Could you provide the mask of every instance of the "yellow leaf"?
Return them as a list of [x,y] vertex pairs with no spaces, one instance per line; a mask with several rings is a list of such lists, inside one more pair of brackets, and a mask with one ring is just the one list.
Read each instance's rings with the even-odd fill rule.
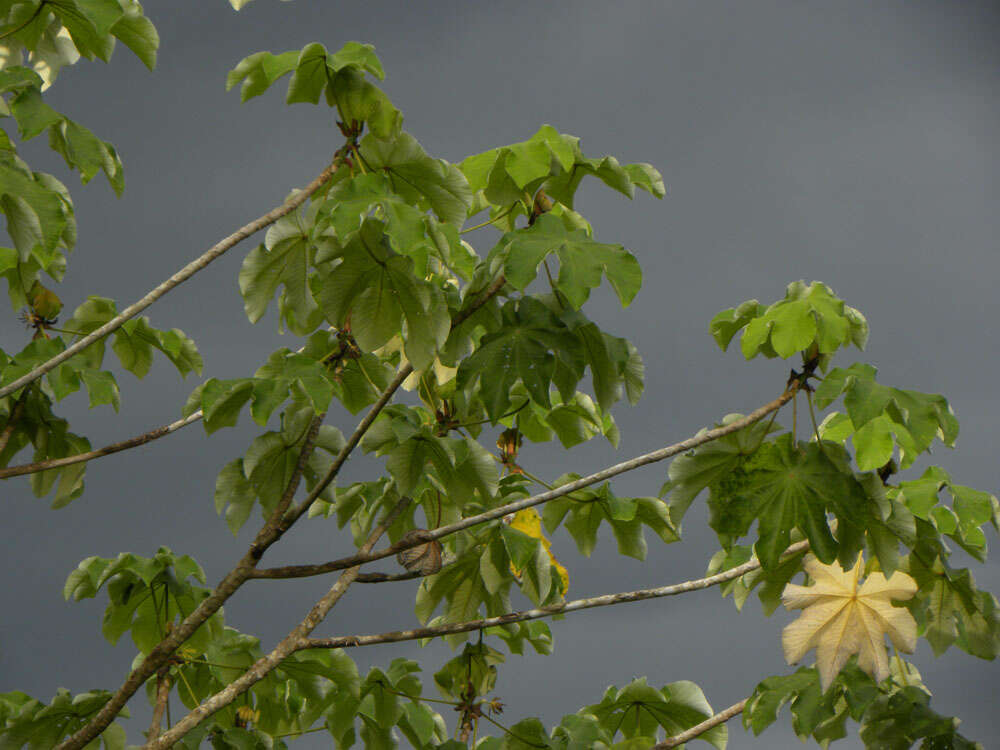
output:
[[810,586],[787,584],[782,594],[782,600],[787,609],[803,609],[801,616],[782,631],[782,643],[785,657],[789,664],[796,664],[810,649],[815,648],[822,689],[826,690],[852,654],[858,654],[858,666],[880,682],[890,675],[884,639],[887,634],[896,648],[910,654],[916,646],[917,624],[907,609],[892,606],[891,600],[910,599],[918,589],[914,580],[904,573],[897,571],[888,579],[881,573],[873,573],[859,586],[863,562],[861,555],[852,569],[846,572],[839,564],[824,565],[809,554],[803,563],[814,584]]
[[[568,589],[569,578],[567,569],[556,559],[551,550],[551,543],[543,534],[541,526],[541,519],[537,511],[533,508],[527,508],[516,512],[510,523],[511,527],[529,536],[540,540],[548,554],[551,563],[556,570],[561,580],[563,595]],[[512,564],[510,567],[515,576],[520,576],[521,571]]]

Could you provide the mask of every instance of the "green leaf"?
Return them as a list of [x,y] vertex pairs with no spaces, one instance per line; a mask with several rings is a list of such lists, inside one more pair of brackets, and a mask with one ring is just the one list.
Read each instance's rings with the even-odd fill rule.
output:
[[980,658],[993,659],[1000,651],[1000,608],[994,595],[977,588],[975,581],[968,569],[954,569],[946,562],[949,554],[936,529],[930,522],[918,519],[916,523],[917,539],[912,552],[899,564],[918,584],[917,594],[905,604],[917,621],[921,634],[925,636],[938,656],[953,644]]
[[498,331],[485,335],[474,353],[462,361],[457,376],[458,387],[470,391],[478,382],[488,417],[495,422],[511,407],[510,389],[520,380],[535,403],[546,408],[551,406],[549,392],[558,361],[562,362],[567,370],[581,373],[579,344],[544,306],[530,297],[516,301],[510,301],[502,307],[503,324]]
[[[682,519],[692,502],[700,493],[731,473],[740,463],[743,457],[749,456],[769,432],[776,428],[763,420],[750,426],[703,445],[693,451],[680,455],[672,461],[668,471],[668,480],[661,490],[661,497],[669,493],[670,518],[679,529]],[[726,415],[719,426],[724,426],[742,417],[738,414]]]
[[498,251],[504,259],[504,271],[508,282],[517,289],[524,289],[536,278],[539,266],[551,252],[559,258],[559,273],[556,286],[574,308],[579,309],[588,298],[591,289],[599,286],[602,275],[606,276],[619,298],[623,307],[628,307],[641,285],[641,270],[635,257],[621,246],[599,243],[590,238],[584,230],[568,231],[558,217],[547,214],[539,217],[532,226],[505,234],[498,246]]
[[120,393],[113,375],[109,372],[86,369],[80,372],[80,376],[87,388],[90,401],[90,408],[103,404],[111,404],[117,413],[120,406]]
[[952,717],[945,717],[938,714],[929,707],[930,696],[918,687],[906,686],[891,694],[880,696],[866,714],[859,734],[867,747],[910,748],[922,739],[921,747],[960,750],[974,750],[982,746],[967,739],[957,731],[959,721]]
[[892,455],[888,434],[893,433],[895,447],[899,448],[901,469],[909,467],[921,452],[928,451],[934,439],[938,437],[945,445],[953,446],[958,434],[958,423],[947,400],[943,396],[888,387],[875,382],[876,369],[868,364],[856,363],[847,369],[837,368],[829,372],[815,392],[817,406],[824,409],[843,393],[849,424],[839,420],[829,438],[841,441],[852,435],[860,466],[864,469],[881,467]]
[[[326,90],[327,101],[336,106],[343,122],[348,124],[357,123],[367,123],[372,134],[375,138],[388,139],[400,133],[403,116],[393,105],[385,93],[364,78],[363,74],[353,67],[345,67],[333,76]],[[292,100],[292,88],[290,83],[289,94],[289,104]]]
[[[638,678],[620,690],[615,685],[608,688],[600,703],[588,706],[581,712],[596,717],[602,728],[614,737],[620,732],[626,739],[653,738],[661,729],[668,737],[673,736],[699,723],[712,715],[713,711],[700,688],[692,682],[682,681],[671,683],[658,690],[648,685],[645,678]],[[699,737],[721,750],[726,746],[727,733],[724,724],[713,728]]]
[[338,329],[349,329],[361,348],[369,351],[381,347],[400,332],[404,321],[406,326],[403,336],[406,356],[417,370],[431,365],[435,353],[446,341],[450,327],[450,317],[441,292],[430,284],[413,276],[413,260],[394,253],[386,242],[383,223],[367,218],[358,233],[353,234],[341,254],[342,261],[319,286],[318,299],[326,319]]
[[[596,545],[599,528],[603,522],[610,525],[618,544],[618,553],[638,559],[645,559],[647,547],[642,526],[647,524],[666,544],[680,539],[670,518],[668,505],[658,498],[618,498],[607,483],[595,490],[589,488],[577,491],[545,504],[542,515],[546,528],[552,533],[561,523],[571,533],[581,554],[589,557]],[[573,473],[558,478],[556,486],[580,478]]]
[[49,127],[62,121],[64,117],[44,102],[40,92],[37,88],[27,88],[14,98],[10,104],[11,111],[17,121],[19,133],[24,140],[28,140],[38,135]]
[[454,456],[447,441],[423,433],[401,443],[388,454],[386,467],[395,479],[400,494],[410,494],[426,474],[426,464],[431,463],[439,476],[447,485],[454,474]]
[[785,298],[769,306],[763,306],[755,300],[744,302],[739,307],[722,311],[713,318],[710,329],[721,349],[725,350],[737,332],[742,329],[741,349],[745,357],[750,359],[759,354],[769,357],[789,358],[799,351],[820,357],[820,366],[825,369],[825,363],[834,351],[852,342],[861,349],[867,341],[867,323],[858,311],[845,305],[824,283],[814,282],[808,285],[799,280],[788,285]]
[[[660,173],[649,164],[620,165],[614,157],[591,159],[582,154],[578,138],[558,132],[549,125],[545,125],[529,140],[472,156],[463,161],[461,166],[475,191],[483,191],[483,199],[504,211],[521,203],[519,213],[530,212],[532,197],[541,189],[571,212],[576,190],[585,175],[594,175],[611,187],[631,198],[636,187],[647,191],[657,197],[663,197],[665,190]],[[512,227],[513,212],[506,226]]]
[[204,417],[203,421],[206,432],[210,434],[223,427],[235,426],[242,408],[252,395],[253,389],[253,381],[249,379],[220,380],[213,378],[205,383],[201,391],[201,400]]
[[308,287],[308,271],[315,249],[301,215],[295,213],[281,218],[268,229],[264,243],[250,252],[244,260],[239,275],[240,291],[244,298],[246,314],[251,323],[256,323],[263,315],[279,284],[283,285],[282,306],[285,321],[294,334],[306,335],[319,324],[319,313]]
[[[791,435],[786,434],[771,442],[764,442],[752,456],[737,463],[738,469],[713,486],[709,504],[711,512],[710,525],[716,530],[724,544],[747,533],[753,520],[758,520],[759,539],[753,548],[765,569],[773,568],[778,564],[781,554],[791,542],[791,532],[797,529],[810,541],[812,552],[824,562],[853,560],[859,550],[867,517],[866,496],[857,481],[833,462],[826,453],[832,446],[822,448],[814,443],[793,444]],[[838,539],[834,538],[826,517],[828,510],[838,517]]]
[[221,470],[216,480],[214,499],[216,512],[220,514],[225,513],[226,522],[234,537],[249,517],[255,500],[253,488],[244,473],[242,459],[236,459]]
[[7,218],[7,228],[22,261],[27,260],[37,244],[45,251],[54,250],[61,241],[72,211],[59,193],[44,186],[38,175],[27,174],[0,161],[0,206]]
[[722,311],[714,316],[710,324],[710,330],[721,350],[726,351],[733,337],[753,319],[761,316],[767,309],[756,300],[748,300],[736,308],[731,308]]
[[160,40],[155,27],[149,19],[144,16],[138,3],[130,4],[126,6],[124,15],[111,26],[110,32],[130,49],[151,72],[155,68]]
[[277,80],[294,70],[300,54],[299,51],[289,51],[276,56],[269,52],[258,52],[243,59],[237,65],[227,76],[226,83],[226,91],[230,90],[241,81],[241,101],[246,101],[263,93]]
[[384,171],[389,177],[393,190],[410,203],[433,210],[441,221],[459,225],[463,222],[472,203],[472,194],[465,176],[457,167],[443,160],[429,157],[414,137],[406,133],[400,133],[390,140],[383,140],[372,135],[367,136],[360,142],[360,155],[372,169]]
[[124,181],[123,170],[120,158],[112,145],[97,138],[92,132],[75,122],[64,117],[60,122],[52,126],[49,130],[50,147],[62,155],[68,166],[79,170],[82,184],[87,184],[100,170],[104,173],[115,194],[120,196],[124,189]]
[[359,229],[365,217],[378,212],[377,217],[385,221],[385,231],[397,253],[413,257],[419,268],[425,265],[416,261],[421,253],[426,254],[429,247],[425,220],[426,214],[408,203],[392,190],[388,175],[380,172],[356,175],[337,183],[329,192],[319,212],[329,220],[338,237],[346,238],[350,233]]

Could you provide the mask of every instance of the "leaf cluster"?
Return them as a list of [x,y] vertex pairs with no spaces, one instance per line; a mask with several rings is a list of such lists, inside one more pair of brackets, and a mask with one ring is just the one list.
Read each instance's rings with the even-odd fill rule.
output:
[[820,688],[819,675],[815,668],[801,668],[791,675],[768,677],[757,685],[744,710],[743,724],[757,735],[775,721],[784,704],[790,705],[793,729],[803,742],[811,737],[824,746],[846,735],[847,719],[860,723],[860,736],[866,747],[907,750],[918,743],[926,750],[937,748],[970,750],[983,747],[967,739],[957,731],[958,720],[940,715],[930,708],[930,695],[914,666],[894,658],[890,678],[878,684],[852,662],[843,669],[834,684],[824,693]]
[[786,359],[798,352],[809,352],[807,359],[817,357],[823,370],[834,352],[852,343],[859,349],[863,349],[868,339],[869,329],[866,319],[858,310],[847,305],[825,284],[815,281],[807,285],[801,280],[788,285],[785,298],[770,305],[764,305],[755,300],[749,300],[734,308],[730,308],[717,314],[710,323],[711,333],[722,350],[726,351],[734,336],[742,330],[741,349],[744,356],[748,360],[758,355]]

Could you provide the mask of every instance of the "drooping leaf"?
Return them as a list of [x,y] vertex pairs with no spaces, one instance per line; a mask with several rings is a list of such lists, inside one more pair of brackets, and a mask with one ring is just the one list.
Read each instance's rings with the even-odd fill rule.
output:
[[404,132],[389,140],[384,140],[373,135],[367,136],[361,141],[360,152],[367,165],[388,174],[393,190],[412,204],[429,208],[444,222],[460,225],[465,219],[472,202],[472,194],[465,176],[457,167],[442,160],[430,157],[412,135]]
[[824,421],[824,437],[827,427],[837,427],[836,431],[829,434],[829,438],[842,442],[851,436],[861,470],[879,468],[891,458],[895,449],[899,449],[901,469],[909,467],[920,453],[927,451],[935,438],[952,447],[958,435],[959,425],[947,400],[942,396],[884,386],[875,380],[876,369],[868,364],[857,363],[846,369],[838,368],[830,371],[816,390],[815,399],[819,408],[825,408],[843,393],[849,423],[841,419],[831,425],[832,415]]
[[396,254],[388,245],[384,233],[384,224],[374,219],[366,219],[358,232],[353,234],[339,255],[341,261],[320,284],[317,297],[321,308],[328,321],[338,329],[350,331],[362,349],[370,351],[383,346],[406,326],[403,336],[406,356],[416,369],[423,369],[431,363],[435,353],[446,341],[450,325],[450,316],[441,291],[412,273],[413,262],[410,258]]
[[507,233],[500,241],[497,251],[504,260],[505,277],[515,288],[524,289],[535,279],[540,265],[550,253],[559,259],[559,271],[556,287],[576,310],[589,298],[590,290],[600,284],[602,275],[606,276],[625,308],[631,302],[641,285],[641,270],[635,257],[621,246],[596,242],[583,230],[568,231],[560,218],[543,214],[532,226]]
[[302,214],[294,213],[281,218],[269,228],[263,243],[249,253],[244,260],[239,275],[239,285],[248,319],[254,324],[262,317],[278,286],[282,284],[281,307],[283,320],[294,334],[307,335],[320,323],[320,313],[308,286],[309,268],[316,250]]

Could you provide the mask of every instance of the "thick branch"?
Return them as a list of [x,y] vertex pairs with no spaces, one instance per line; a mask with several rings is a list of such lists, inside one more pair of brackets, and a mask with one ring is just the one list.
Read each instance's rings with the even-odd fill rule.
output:
[[52,459],[0,469],[0,479],[34,473],[45,470],[62,467],[109,455],[132,448],[137,447],[172,433],[201,419],[203,415],[201,409],[189,416],[134,437],[90,451],[64,457]]
[[[343,571],[333,586],[312,608],[304,620],[297,626],[268,654],[260,659],[243,674],[223,689],[203,702],[168,730],[143,746],[150,749],[170,747],[207,717],[230,704],[273,670],[286,658],[295,651],[343,595],[359,573],[359,565]],[[379,539],[411,502],[410,498],[404,496],[373,531],[360,549],[369,552]]]
[[[550,605],[545,607],[470,621],[379,634],[306,639],[298,649],[325,648],[346,648],[421,639],[478,630],[490,627],[566,614],[587,609],[677,595],[707,588],[738,578],[760,567],[760,562],[756,559],[714,575],[657,588],[603,595]],[[809,546],[806,540],[789,546],[782,556],[797,554]]]
[[704,721],[677,735],[668,738],[654,746],[652,750],[664,750],[679,746],[697,737],[712,728],[727,721],[742,712],[748,699],[744,699]]
[[401,551],[504,516],[522,509],[541,504],[645,465],[663,460],[742,429],[776,411],[793,398],[797,390],[793,387],[771,402],[759,408],[747,416],[724,426],[705,431],[683,441],[637,457],[543,493],[516,501],[435,529],[429,530],[418,539],[402,541],[381,550],[367,554],[359,553],[326,563],[311,565],[295,565],[262,569],[253,573],[252,577],[281,578],[294,578],[314,576],[393,556]]
[[247,224],[219,242],[116,316],[63,351],[25,375],[0,389],[1,398],[36,380],[68,359],[119,328],[127,321],[150,306],[160,298],[185,281],[244,239],[275,222],[283,216],[293,211],[322,186],[338,168],[336,160],[303,189],[299,191],[286,202]]

